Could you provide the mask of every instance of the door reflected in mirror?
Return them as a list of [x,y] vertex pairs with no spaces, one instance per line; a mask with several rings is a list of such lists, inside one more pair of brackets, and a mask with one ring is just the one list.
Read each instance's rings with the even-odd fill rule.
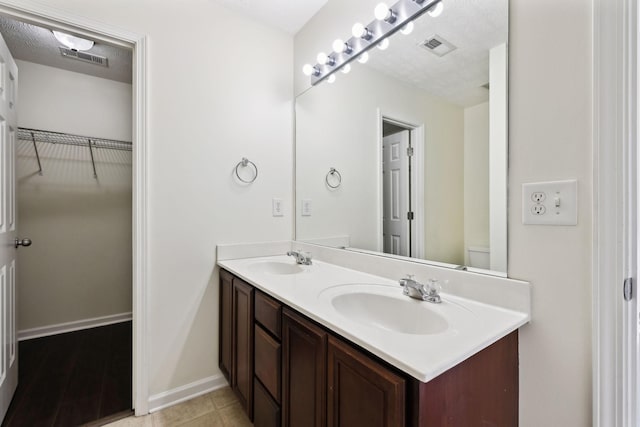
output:
[[[416,20],[411,35],[396,33],[386,50],[371,49],[368,64],[354,64],[348,76],[341,74],[333,84],[321,83],[296,98],[296,240],[409,258],[446,266],[502,275],[506,273],[507,189],[507,80],[508,0],[446,2],[444,12],[437,19],[426,14]],[[341,173],[341,183],[337,188],[327,185],[326,174],[332,167]]]

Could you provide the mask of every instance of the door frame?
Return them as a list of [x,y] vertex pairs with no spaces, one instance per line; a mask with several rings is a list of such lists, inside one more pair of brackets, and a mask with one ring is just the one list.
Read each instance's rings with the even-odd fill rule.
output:
[[80,16],[69,13],[28,0],[0,0],[0,13],[17,19],[52,28],[71,31],[95,39],[117,44],[133,49],[132,85],[133,93],[133,108],[132,193],[132,258],[133,275],[132,279],[133,353],[132,403],[137,416],[149,413],[149,396],[147,324],[148,237],[148,223],[147,218],[148,200],[147,101],[147,37]]
[[379,196],[377,219],[378,226],[377,241],[377,250],[383,253],[383,193],[382,170],[383,128],[383,121],[391,122],[410,129],[412,146],[414,150],[412,158],[411,193],[412,206],[422,206],[419,210],[414,210],[414,221],[411,227],[412,232],[411,241],[412,257],[425,259],[425,185],[424,181],[425,171],[425,125],[416,120],[400,118],[407,114],[398,114],[377,108],[377,127],[376,160],[379,172],[376,178],[377,191]]
[[[594,0],[593,9],[593,214],[592,292],[593,310],[593,426],[633,427],[640,423],[640,415],[635,404],[640,396],[639,387],[638,286],[638,193],[638,152],[636,145],[638,138],[638,73],[640,69],[638,62],[638,13],[637,0]],[[632,301],[623,300],[623,281],[629,277],[634,281]]]

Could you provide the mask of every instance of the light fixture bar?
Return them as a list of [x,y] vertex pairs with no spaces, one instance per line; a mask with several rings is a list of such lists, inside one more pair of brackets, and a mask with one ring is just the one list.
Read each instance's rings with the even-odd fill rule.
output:
[[388,37],[399,31],[407,24],[436,6],[441,0],[399,0],[390,8],[395,15],[393,22],[375,19],[364,27],[371,33],[371,37],[367,39],[360,37],[352,37],[345,41],[352,49],[348,52],[333,52],[329,54],[333,61],[328,64],[315,64],[314,73],[310,75],[312,85],[316,85],[330,76]]

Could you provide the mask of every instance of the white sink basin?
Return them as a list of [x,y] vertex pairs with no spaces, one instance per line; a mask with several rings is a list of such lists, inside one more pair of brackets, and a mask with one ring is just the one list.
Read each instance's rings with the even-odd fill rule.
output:
[[425,335],[439,334],[447,330],[449,325],[446,318],[431,309],[429,303],[411,299],[406,296],[402,299],[376,293],[360,292],[354,292],[334,296],[331,301],[334,308],[342,315],[360,323],[378,327],[386,330],[408,334]]
[[287,275],[300,273],[305,271],[303,267],[293,262],[267,261],[260,261],[252,264],[248,267],[252,272],[256,273],[276,275]]

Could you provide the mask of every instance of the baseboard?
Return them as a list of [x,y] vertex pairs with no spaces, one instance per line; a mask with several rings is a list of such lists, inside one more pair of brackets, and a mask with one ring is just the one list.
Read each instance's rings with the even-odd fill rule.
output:
[[208,377],[165,392],[154,395],[149,397],[149,412],[155,412],[165,408],[194,398],[229,385],[227,381],[221,373],[214,376]]
[[124,313],[81,320],[40,327],[18,331],[18,340],[21,341],[58,334],[108,325],[132,320],[132,312]]

